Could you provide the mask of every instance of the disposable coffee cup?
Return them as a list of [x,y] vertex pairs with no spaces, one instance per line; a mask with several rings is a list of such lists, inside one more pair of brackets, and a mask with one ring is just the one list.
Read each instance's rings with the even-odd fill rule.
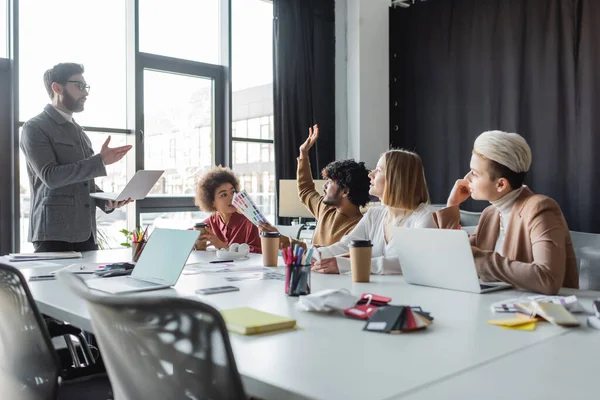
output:
[[370,240],[352,240],[349,245],[351,266],[352,282],[369,282],[370,280],[371,267],[372,249],[372,244]]
[[267,231],[261,233],[261,242],[263,261],[263,266],[274,267],[278,266],[279,245],[281,236],[279,232],[265,232]]
[[[194,225],[194,230],[200,231],[200,235],[207,233],[207,229],[208,225],[203,222],[199,222]],[[198,238],[195,245],[195,250],[206,250],[207,246],[207,241],[202,239]]]

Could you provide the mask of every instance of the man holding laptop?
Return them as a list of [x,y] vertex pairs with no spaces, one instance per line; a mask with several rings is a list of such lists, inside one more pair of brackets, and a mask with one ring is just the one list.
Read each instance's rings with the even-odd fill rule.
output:
[[498,131],[489,131],[481,134],[475,141],[470,164],[471,171],[462,179],[457,180],[448,199],[447,207],[433,215],[439,228],[455,229],[459,227],[460,219],[459,205],[470,197],[476,200],[487,200],[492,204],[483,211],[474,235],[469,238],[478,275],[483,281],[504,281],[518,288],[551,295],[556,294],[561,287],[578,288],[578,272],[575,255],[566,221],[558,204],[551,198],[533,193],[523,182],[531,163],[531,150],[524,138],[517,134]]
[[89,194],[101,191],[94,183],[94,178],[107,175],[105,166],[118,162],[131,149],[130,145],[113,148],[108,147],[110,140],[110,135],[103,145],[100,154],[95,155],[89,138],[83,130],[73,119],[72,113],[82,111],[90,89],[83,76],[84,70],[83,65],[72,63],[61,63],[44,72],[44,83],[51,100],[42,113],[24,123],[20,145],[27,162],[27,169],[31,190],[30,222],[28,240],[32,241],[36,252],[97,250],[95,207],[110,212],[129,203],[131,199],[120,201],[110,201],[92,198]]

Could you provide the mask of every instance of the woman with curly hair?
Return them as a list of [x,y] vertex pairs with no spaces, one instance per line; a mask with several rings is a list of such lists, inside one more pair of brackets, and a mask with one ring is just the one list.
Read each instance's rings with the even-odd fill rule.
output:
[[337,243],[319,249],[320,260],[314,264],[312,270],[316,272],[334,274],[348,272],[350,268],[350,261],[347,255],[349,248],[349,243],[353,240],[370,240],[373,246],[372,251],[371,274],[396,274],[401,273],[400,263],[389,246],[392,237],[393,229],[397,227],[416,228],[437,228],[433,216],[436,209],[429,204],[429,196],[422,162],[420,157],[415,153],[403,150],[389,150],[381,156],[375,169],[369,175],[371,182],[370,194],[381,199],[383,205],[370,208],[365,215],[356,226],[353,231],[345,236]]
[[234,243],[240,244],[245,243],[249,245],[251,253],[261,253],[261,243],[258,228],[235,208],[232,204],[234,194],[239,191],[240,185],[239,180],[231,169],[219,166],[204,174],[198,182],[195,203],[202,211],[212,212],[211,216],[204,221],[208,226],[207,233],[201,235],[199,240],[205,240],[211,245],[218,249],[227,248]]

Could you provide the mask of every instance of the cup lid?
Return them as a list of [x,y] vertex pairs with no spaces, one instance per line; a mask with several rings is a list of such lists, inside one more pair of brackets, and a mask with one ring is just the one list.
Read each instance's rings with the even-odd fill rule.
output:
[[352,240],[350,243],[350,247],[372,247],[372,244],[370,240]]
[[270,232],[264,231],[261,233],[261,237],[270,238],[278,238],[282,235],[278,232]]
[[203,228],[208,226],[209,225],[203,222],[199,222],[194,225],[195,228]]

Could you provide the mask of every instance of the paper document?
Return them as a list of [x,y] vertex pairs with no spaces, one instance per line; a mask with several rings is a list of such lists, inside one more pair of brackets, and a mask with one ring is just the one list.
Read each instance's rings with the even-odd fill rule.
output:
[[98,270],[99,266],[107,264],[105,263],[78,263],[76,264],[71,264],[67,266],[55,270],[49,273],[52,274],[56,274],[61,271],[66,271],[71,273],[80,274],[92,274]]
[[79,252],[70,251],[72,252],[51,252],[29,253],[12,253],[8,255],[8,260],[12,262],[19,261],[31,261],[44,260],[65,259],[82,258],[82,254]]
[[202,265],[186,265],[186,266],[182,273],[186,275],[197,274],[215,274],[228,273],[251,272],[272,272],[273,268],[266,267],[260,266],[238,266],[231,264],[216,266],[213,264],[208,264],[211,266],[205,266],[206,264]]

